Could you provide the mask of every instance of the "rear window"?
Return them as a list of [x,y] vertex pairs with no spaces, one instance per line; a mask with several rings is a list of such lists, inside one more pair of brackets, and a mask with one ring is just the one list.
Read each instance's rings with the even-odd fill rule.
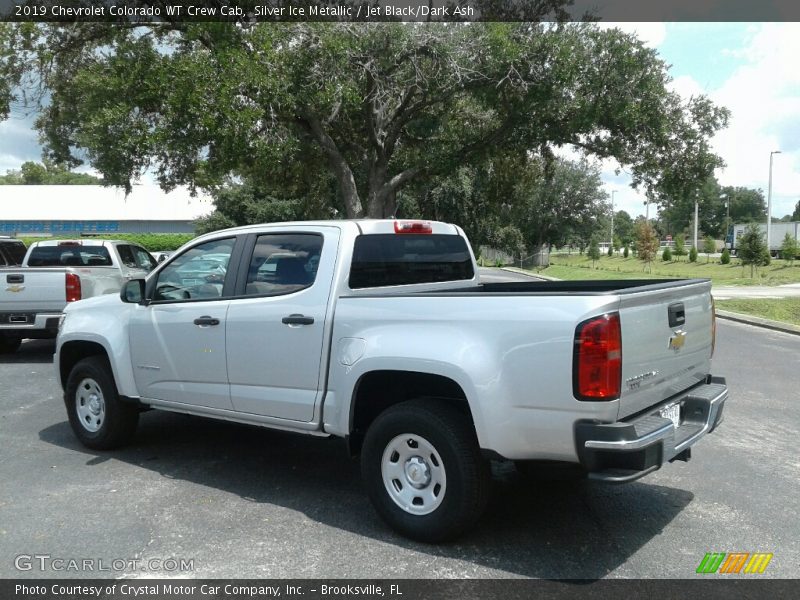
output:
[[107,248],[100,246],[37,246],[32,250],[28,260],[28,266],[33,267],[96,266],[112,266],[112,261]]
[[468,247],[464,238],[456,235],[404,234],[379,234],[375,235],[361,235],[356,238],[349,282],[350,289],[463,280],[473,279],[474,272]]

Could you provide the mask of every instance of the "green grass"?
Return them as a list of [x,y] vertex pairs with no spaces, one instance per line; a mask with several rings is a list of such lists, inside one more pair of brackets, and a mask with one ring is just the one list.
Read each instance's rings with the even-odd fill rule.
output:
[[716,301],[717,308],[733,312],[739,313],[800,325],[800,298],[787,298],[779,299],[759,298],[757,299],[740,299],[720,300]]
[[643,262],[633,257],[626,258],[602,256],[593,268],[592,263],[585,255],[571,254],[573,255],[553,254],[550,260],[551,266],[538,272],[546,275],[567,280],[596,279],[669,278],[708,278],[718,285],[777,285],[800,282],[800,261],[795,261],[793,267],[783,260],[773,260],[769,267],[760,267],[751,279],[749,267],[743,268],[737,259],[733,259],[730,265],[721,265],[718,258],[707,263],[705,255],[701,254],[696,263],[689,263],[685,256],[670,262],[663,262],[660,258],[651,263],[649,273]]

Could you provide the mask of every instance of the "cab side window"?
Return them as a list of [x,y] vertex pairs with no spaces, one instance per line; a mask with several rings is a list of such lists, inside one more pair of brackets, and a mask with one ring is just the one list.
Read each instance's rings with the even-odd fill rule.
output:
[[315,280],[324,237],[318,234],[290,233],[288,234],[267,234],[258,236],[257,241],[249,264],[245,295],[279,295],[293,293],[313,285]]
[[129,245],[118,245],[117,250],[120,260],[125,267],[133,269],[137,269],[136,259],[135,259],[132,247]]
[[210,300],[222,297],[222,292],[228,273],[228,265],[234,245],[235,239],[214,240],[200,244],[183,253],[158,273],[153,294],[153,301],[197,300],[201,299]]
[[149,272],[151,270],[158,264],[155,261],[147,251],[140,247],[136,246],[131,246],[131,248],[135,257],[135,261],[138,268]]

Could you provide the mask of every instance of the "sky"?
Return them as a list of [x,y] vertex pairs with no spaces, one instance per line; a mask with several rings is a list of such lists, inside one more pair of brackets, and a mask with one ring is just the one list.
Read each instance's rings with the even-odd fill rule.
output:
[[[769,175],[770,151],[781,150],[773,159],[772,215],[779,218],[791,213],[800,197],[800,70],[796,67],[800,52],[800,23],[624,23],[603,25],[614,26],[633,33],[656,50],[670,67],[672,89],[687,98],[702,93],[733,112],[728,127],[713,138],[711,146],[727,165],[715,173],[720,184],[762,189],[767,194]],[[633,216],[644,213],[644,196],[629,187],[630,179],[623,171],[618,177],[611,162],[603,162],[603,181],[608,192],[614,191],[615,209],[628,211]]]
[[[800,69],[796,67],[800,56],[800,23],[603,23],[602,27],[617,27],[635,34],[656,50],[670,67],[672,89],[687,98],[693,95],[704,94],[732,111],[729,127],[715,136],[712,146],[727,164],[715,174],[721,184],[764,189],[765,195],[768,185],[770,152],[779,149],[782,153],[774,156],[773,175],[773,215],[778,218],[791,213],[800,197]],[[0,173],[17,168],[25,161],[42,159],[37,133],[32,128],[34,116],[16,112],[0,125]],[[615,208],[636,216],[645,212],[644,196],[629,186],[630,178],[625,172],[615,173],[616,164],[612,161],[602,161],[603,183],[609,195],[613,190]]]

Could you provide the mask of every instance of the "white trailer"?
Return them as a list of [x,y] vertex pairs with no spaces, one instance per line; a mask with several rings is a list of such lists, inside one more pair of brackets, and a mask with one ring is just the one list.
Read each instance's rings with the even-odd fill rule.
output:
[[[787,232],[797,240],[800,241],[800,222],[772,222],[771,227],[770,250],[771,256],[777,256]],[[726,241],[726,245],[735,255],[739,244],[739,240],[744,234],[750,223],[734,224]],[[766,223],[758,223],[757,225],[765,240],[766,240]]]

